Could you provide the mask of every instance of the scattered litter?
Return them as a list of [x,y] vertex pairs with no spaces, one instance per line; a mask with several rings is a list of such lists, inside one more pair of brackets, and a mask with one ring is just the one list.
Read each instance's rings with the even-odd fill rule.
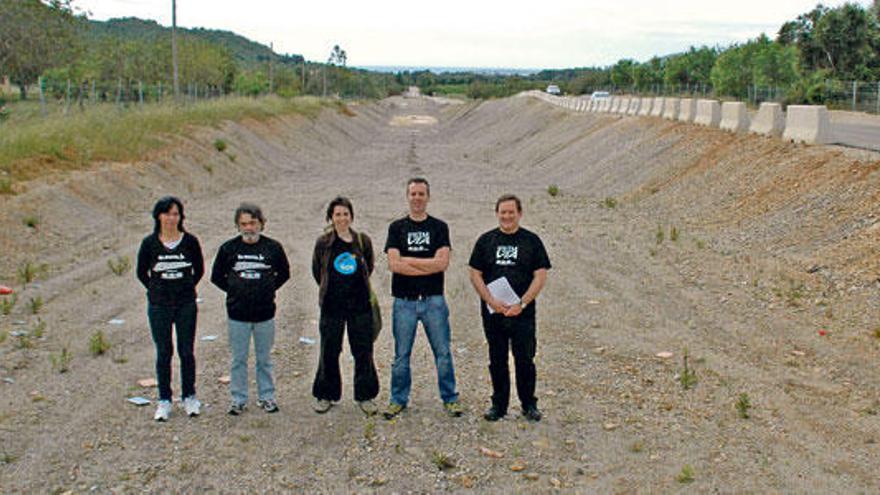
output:
[[527,473],[523,474],[524,478],[530,481],[537,481],[540,477],[540,475],[536,473]]
[[608,422],[603,424],[603,428],[607,431],[611,431],[617,429],[620,425],[612,422]]
[[208,342],[217,340],[218,336],[216,335],[204,335],[206,336],[202,336],[200,340]]
[[196,303],[199,304],[200,304],[204,301],[203,300],[201,297],[197,297],[196,299]]
[[9,335],[13,337],[19,337],[26,336],[28,335],[28,331],[18,330],[16,330],[9,333]]
[[802,357],[806,355],[806,354],[804,351],[794,350],[790,352],[792,355]]
[[827,334],[826,330],[822,329],[821,328],[818,332],[818,335],[821,336],[826,336]]
[[226,375],[222,376],[217,379],[218,383],[225,384],[223,385],[228,385],[230,382],[230,377],[229,375]]
[[0,285],[0,295],[9,295],[14,293],[13,289],[9,287]]
[[597,300],[588,300],[586,303],[586,304],[591,305],[597,305],[601,303]]
[[138,386],[146,388],[156,387],[158,384],[156,379],[152,378],[145,378],[137,381]]
[[656,358],[657,357],[664,359],[667,359],[673,357],[673,353],[668,351],[661,351],[656,354]]
[[144,406],[150,404],[151,402],[150,400],[143,397],[132,397],[127,399],[128,401],[129,402],[138,406]]
[[308,345],[313,345],[317,342],[313,339],[308,337],[301,336],[299,339],[299,342]]
[[526,468],[525,464],[518,462],[510,466],[510,470],[514,472],[520,472],[526,469]]
[[494,458],[503,458],[504,454],[500,452],[484,447],[480,446],[482,447],[479,447],[479,452],[483,455]]
[[13,378],[9,377],[4,377],[2,381],[8,384],[14,384],[15,382],[15,380]]
[[124,319],[115,318],[108,321],[108,324],[115,325],[122,325],[126,322],[125,321]]
[[14,327],[15,326],[19,326],[26,325],[27,323],[27,321],[23,320],[17,320],[13,322]]

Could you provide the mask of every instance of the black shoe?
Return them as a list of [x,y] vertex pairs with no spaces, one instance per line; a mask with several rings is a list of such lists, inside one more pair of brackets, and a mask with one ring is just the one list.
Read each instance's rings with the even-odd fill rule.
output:
[[539,410],[536,405],[532,405],[522,409],[522,414],[528,421],[533,422],[539,422],[542,418],[542,414]]
[[492,406],[485,412],[483,416],[486,421],[493,422],[497,421],[505,416],[507,412],[504,412],[494,406]]

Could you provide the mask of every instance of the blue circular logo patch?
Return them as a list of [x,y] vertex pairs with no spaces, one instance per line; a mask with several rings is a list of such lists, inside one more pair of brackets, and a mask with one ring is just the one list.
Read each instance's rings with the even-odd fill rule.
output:
[[356,258],[350,253],[346,252],[337,256],[334,262],[334,267],[336,271],[343,275],[350,275],[355,272],[357,265]]

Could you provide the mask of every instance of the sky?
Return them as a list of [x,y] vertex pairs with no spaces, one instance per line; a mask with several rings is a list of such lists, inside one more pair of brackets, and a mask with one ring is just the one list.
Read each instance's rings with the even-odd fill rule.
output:
[[[177,0],[177,21],[179,26],[229,30],[266,45],[273,43],[276,53],[300,54],[310,61],[326,61],[336,43],[347,51],[349,66],[475,67],[532,69],[607,66],[627,57],[642,62],[654,56],[686,51],[690,46],[725,46],[750,39],[764,33],[773,38],[783,23],[813,9],[819,0],[551,0],[525,2],[516,0],[445,0],[438,2],[391,0],[337,0],[329,3],[282,0]],[[74,0],[74,5],[90,13],[89,18],[97,20],[131,16],[171,25],[171,0]],[[827,0],[822,3],[835,8],[845,0]],[[870,0],[856,1],[866,7]]]

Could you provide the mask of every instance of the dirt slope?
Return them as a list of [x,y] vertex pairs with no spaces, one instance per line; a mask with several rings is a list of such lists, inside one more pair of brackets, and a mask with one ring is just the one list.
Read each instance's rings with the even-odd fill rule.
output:
[[[11,281],[24,262],[48,263],[47,275],[22,293],[12,315],[0,317],[0,331],[34,329],[38,317],[28,313],[27,300],[41,296],[45,335],[23,350],[14,336],[0,345],[0,390],[0,492],[96,491],[287,491],[302,492],[565,491],[569,492],[766,491],[858,492],[878,490],[880,423],[878,256],[878,156],[831,147],[806,147],[655,119],[572,113],[524,97],[452,106],[427,99],[397,99],[351,107],[355,117],[329,110],[315,120],[293,118],[264,123],[245,121],[201,130],[137,164],[100,164],[97,169],[29,186],[25,195],[0,198],[0,281]],[[439,404],[431,355],[424,338],[418,338],[413,357],[414,381],[410,409],[398,420],[364,419],[351,402],[351,362],[343,355],[344,399],[325,416],[311,413],[310,392],[317,347],[300,343],[300,337],[317,338],[316,288],[307,273],[314,238],[321,231],[324,205],[338,193],[353,198],[358,226],[383,245],[388,222],[404,213],[403,183],[412,175],[426,175],[432,183],[431,212],[451,224],[454,257],[447,279],[459,392],[470,412],[461,419],[446,418]],[[195,421],[176,413],[167,425],[151,422],[152,408],[139,409],[123,401],[130,395],[156,395],[136,386],[137,379],[152,376],[154,352],[146,322],[143,292],[130,272],[118,278],[107,267],[107,259],[133,256],[152,223],[147,211],[158,196],[172,193],[186,198],[187,227],[201,239],[209,261],[222,241],[234,234],[231,213],[240,200],[258,201],[268,214],[267,234],[285,244],[295,276],[280,293],[275,359],[280,415],[252,411],[237,419],[224,415],[228,392],[216,379],[228,371],[222,293],[202,282],[199,335],[219,335],[216,342],[197,342],[199,396],[209,405]],[[546,420],[530,425],[514,414],[495,425],[481,420],[489,395],[486,349],[465,264],[476,236],[495,225],[492,206],[501,192],[515,192],[525,199],[525,226],[543,236],[555,268],[539,303],[538,395]],[[385,330],[376,345],[383,403],[387,401],[393,337]],[[390,316],[390,277],[382,259],[372,282]],[[88,356],[88,337],[103,329],[113,346],[107,357]],[[66,345],[74,354],[69,373],[53,373],[49,357]],[[687,391],[679,383],[684,348],[699,382]],[[749,419],[740,418],[733,404],[745,392],[752,402]],[[694,481],[685,485],[676,480],[685,465],[692,466]],[[210,146],[217,137],[231,144],[225,154]],[[21,224],[27,215],[40,218],[36,230]],[[480,453],[481,446],[504,454],[500,460]],[[455,467],[440,471],[436,464],[444,455]],[[546,193],[551,183],[560,186],[558,197]],[[674,353],[669,360],[654,356],[660,350]]]

